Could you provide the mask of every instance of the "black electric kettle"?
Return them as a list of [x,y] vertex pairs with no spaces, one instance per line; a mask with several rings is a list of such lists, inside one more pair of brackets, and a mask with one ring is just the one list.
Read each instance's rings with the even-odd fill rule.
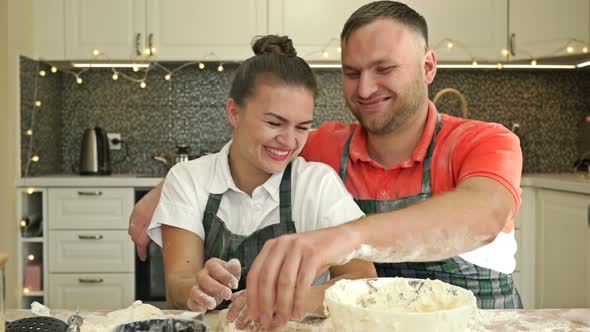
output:
[[106,131],[99,127],[93,127],[85,130],[82,141],[80,152],[80,166],[79,171],[80,175],[111,175],[111,165],[109,143]]

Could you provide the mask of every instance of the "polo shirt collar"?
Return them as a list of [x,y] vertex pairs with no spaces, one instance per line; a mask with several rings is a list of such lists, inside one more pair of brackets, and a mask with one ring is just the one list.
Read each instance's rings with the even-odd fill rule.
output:
[[[235,185],[229,166],[229,153],[232,142],[231,139],[221,150],[217,155],[217,159],[214,164],[216,164],[210,191],[213,194],[222,194],[231,189],[236,192],[244,192]],[[274,201],[279,202],[280,196],[279,192],[280,190],[280,183],[282,179],[283,172],[273,174],[261,187],[270,195],[270,196]]]
[[[437,118],[437,111],[435,106],[430,100],[428,103],[428,113],[426,125],[422,136],[413,152],[408,160],[402,162],[392,167],[393,169],[398,168],[407,168],[412,167],[423,162],[435,130]],[[350,145],[350,158],[354,163],[361,162],[366,162],[378,168],[384,168],[369,157],[367,147],[367,134],[366,129],[359,124],[357,124]]]

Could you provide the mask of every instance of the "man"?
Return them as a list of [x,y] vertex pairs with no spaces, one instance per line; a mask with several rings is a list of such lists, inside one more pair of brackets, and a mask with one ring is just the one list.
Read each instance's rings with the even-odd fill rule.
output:
[[306,233],[284,236],[268,241],[256,259],[247,277],[247,298],[249,318],[260,321],[267,328],[282,325],[290,318],[302,316],[302,300],[315,276],[330,266],[342,264],[355,257],[388,264],[376,264],[379,275],[438,279],[473,290],[480,308],[517,308],[522,305],[511,278],[515,265],[514,215],[520,204],[520,181],[522,157],[518,138],[500,125],[467,120],[439,114],[428,98],[428,86],[436,75],[436,54],[428,49],[427,26],[423,17],[404,4],[390,1],[378,1],[359,8],[346,22],[341,35],[344,100],[361,124],[327,123],[311,134],[301,155],[307,160],[324,162],[336,170],[359,205],[369,216],[337,227]]

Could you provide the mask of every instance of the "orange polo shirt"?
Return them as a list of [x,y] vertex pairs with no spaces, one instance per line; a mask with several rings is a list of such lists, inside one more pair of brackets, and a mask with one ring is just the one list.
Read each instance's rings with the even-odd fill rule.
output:
[[[442,113],[442,124],[435,141],[431,170],[433,195],[451,191],[464,180],[471,177],[485,177],[493,179],[505,186],[513,195],[516,209],[520,206],[520,185],[522,166],[522,154],[518,137],[501,125],[497,124],[459,118]],[[338,173],[340,169],[340,161],[346,141],[354,127],[355,129],[350,147],[350,156],[345,184],[349,192],[357,199],[395,199],[420,193],[422,180],[423,162],[436,125],[436,108],[430,101],[428,118],[423,135],[409,159],[387,169],[370,159],[366,146],[367,136],[366,130],[358,123],[347,125],[337,122],[330,122],[323,125],[317,130],[310,133],[306,144],[300,155],[309,161],[316,161],[328,164]],[[511,233],[514,228],[513,220],[503,229],[503,233]]]

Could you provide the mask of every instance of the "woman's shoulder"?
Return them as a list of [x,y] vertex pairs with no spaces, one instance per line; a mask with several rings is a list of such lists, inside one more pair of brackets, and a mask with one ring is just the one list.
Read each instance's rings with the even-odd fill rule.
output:
[[338,175],[331,166],[321,162],[307,161],[301,157],[297,157],[292,164],[292,177],[294,182],[300,185],[305,184],[306,187],[318,187],[328,182],[328,183],[339,179]]

